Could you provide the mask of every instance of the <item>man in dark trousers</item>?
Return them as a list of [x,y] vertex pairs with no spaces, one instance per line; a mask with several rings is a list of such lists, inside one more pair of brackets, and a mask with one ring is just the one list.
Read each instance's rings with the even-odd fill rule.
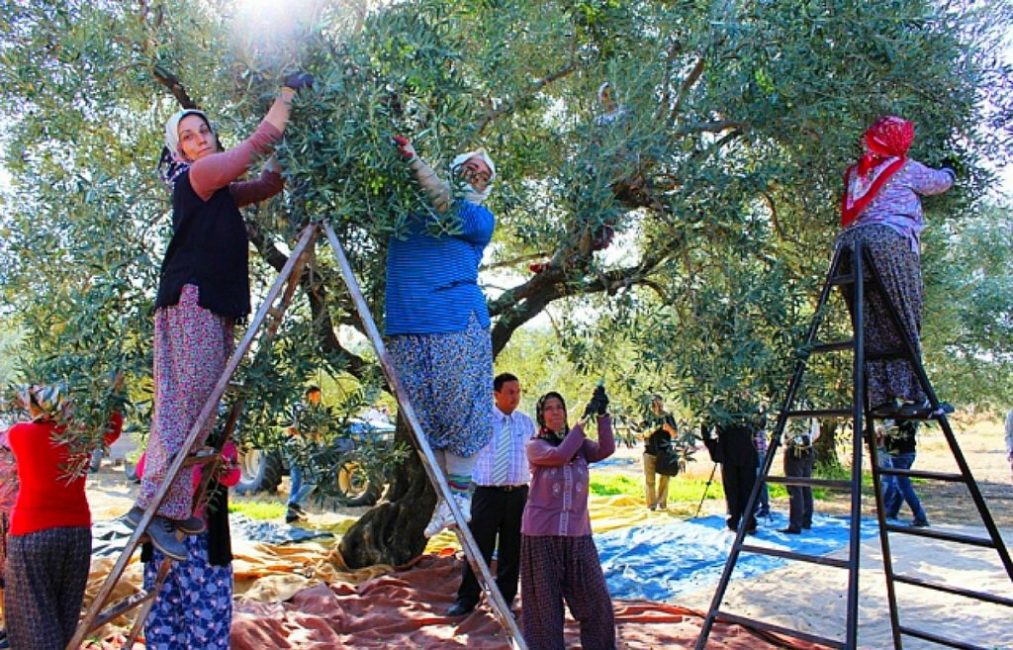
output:
[[[711,435],[711,426],[705,423],[702,427],[703,438],[713,461],[722,465],[721,473],[728,511],[727,525],[730,530],[737,531],[743,516],[755,480],[758,463],[758,455],[752,439],[759,427],[746,419],[716,426],[717,439]],[[746,520],[746,533],[754,533],[757,525],[755,513],[750,513]]]
[[[817,419],[811,419],[807,426],[800,422],[794,422],[785,434],[785,448],[783,462],[783,470],[786,477],[812,478],[815,456],[814,444],[820,435],[820,428]],[[790,534],[799,534],[806,529],[810,529],[812,525],[814,505],[812,486],[790,485],[786,488],[789,493],[789,525],[779,532]]]
[[[486,563],[490,563],[494,549],[498,548],[496,574],[497,585],[506,603],[510,605],[517,593],[520,565],[521,520],[527,498],[530,475],[525,449],[526,443],[537,433],[531,418],[517,410],[521,395],[521,388],[517,377],[509,373],[501,373],[494,378],[493,436],[488,444],[478,452],[473,478],[475,490],[472,500],[470,529]],[[475,575],[467,561],[456,601],[447,612],[447,616],[460,616],[470,613],[478,603],[481,592]]]

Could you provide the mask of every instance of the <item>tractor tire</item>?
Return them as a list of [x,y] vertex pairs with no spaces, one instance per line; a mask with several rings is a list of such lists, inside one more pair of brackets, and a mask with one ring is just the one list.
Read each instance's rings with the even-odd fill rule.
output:
[[350,507],[373,506],[382,497],[383,488],[382,480],[376,476],[370,476],[360,462],[352,456],[343,460],[339,466],[335,477],[337,499],[341,504]]
[[239,464],[241,472],[241,479],[234,489],[238,494],[249,495],[264,492],[275,494],[281,482],[284,471],[284,462],[280,453],[275,451],[265,452],[258,449],[249,449],[239,454]]

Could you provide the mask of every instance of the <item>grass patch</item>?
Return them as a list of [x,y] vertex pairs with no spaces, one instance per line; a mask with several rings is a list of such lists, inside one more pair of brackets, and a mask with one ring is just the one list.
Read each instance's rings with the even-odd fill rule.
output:
[[282,520],[286,512],[287,507],[286,504],[275,502],[253,501],[230,501],[229,506],[229,512],[246,515],[248,517],[255,520]]

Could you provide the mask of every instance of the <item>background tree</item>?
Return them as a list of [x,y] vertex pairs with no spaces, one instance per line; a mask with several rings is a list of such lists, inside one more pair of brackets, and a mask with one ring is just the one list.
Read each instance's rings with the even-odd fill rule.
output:
[[[882,113],[901,113],[919,125],[913,156],[933,165],[956,153],[962,165],[958,190],[928,202],[926,366],[940,382],[958,364],[982,378],[974,402],[1009,400],[1010,382],[985,382],[1009,367],[1009,251],[993,234],[1009,231],[1003,208],[980,208],[993,179],[987,166],[1005,163],[1010,153],[1010,68],[993,59],[1012,20],[1010,3],[884,2],[641,1],[306,3],[56,2],[0,0],[0,86],[7,117],[3,163],[13,175],[5,200],[0,278],[7,318],[25,330],[25,374],[67,373],[66,354],[90,355],[92,372],[126,368],[133,387],[148,383],[151,302],[169,227],[167,191],[153,175],[164,119],[181,104],[207,108],[228,146],[253,130],[283,72],[305,67],[319,80],[313,93],[300,96],[281,154],[289,184],[284,196],[245,214],[254,249],[253,285],[259,293],[282,265],[295,232],[310,220],[330,220],[347,248],[375,314],[381,314],[386,241],[402,232],[408,213],[427,208],[389,141],[393,133],[411,134],[421,155],[441,169],[458,150],[482,144],[491,150],[501,175],[490,205],[499,220],[488,264],[494,351],[503,352],[518,330],[549,311],[560,344],[588,387],[603,374],[631,397],[654,391],[676,394],[697,417],[728,418],[754,412],[761,400],[777,406],[798,337],[810,317],[836,225],[840,176],[865,126]],[[244,370],[251,394],[243,435],[276,441],[279,421],[316,369],[359,377],[368,392],[378,384],[370,355],[352,333],[358,326],[324,248],[302,278],[302,292],[272,351]],[[432,492],[414,458],[403,464],[383,502],[343,537],[341,550],[349,564],[402,563],[421,552]],[[611,80],[625,115],[605,124],[594,93],[604,80]],[[811,396],[841,398],[832,364]],[[456,228],[452,214],[440,226]]]

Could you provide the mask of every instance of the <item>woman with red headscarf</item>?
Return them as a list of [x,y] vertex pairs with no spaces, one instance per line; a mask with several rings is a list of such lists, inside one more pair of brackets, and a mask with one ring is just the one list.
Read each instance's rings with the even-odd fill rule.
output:
[[[944,192],[952,186],[956,176],[952,168],[932,169],[906,156],[914,138],[914,124],[897,116],[886,116],[876,121],[863,136],[864,153],[857,163],[848,168],[844,179],[845,189],[841,205],[843,231],[838,237],[838,246],[859,243],[868,252],[884,285],[886,297],[869,285],[863,301],[865,350],[867,354],[887,353],[903,348],[903,336],[907,336],[920,356],[920,329],[923,292],[920,264],[920,234],[924,226],[920,197]],[[931,410],[911,363],[903,359],[867,361],[867,385],[869,402],[878,417],[907,418],[928,416]],[[884,298],[888,298],[896,309],[904,331],[898,331],[891,318]],[[850,289],[847,302],[851,308]]]

